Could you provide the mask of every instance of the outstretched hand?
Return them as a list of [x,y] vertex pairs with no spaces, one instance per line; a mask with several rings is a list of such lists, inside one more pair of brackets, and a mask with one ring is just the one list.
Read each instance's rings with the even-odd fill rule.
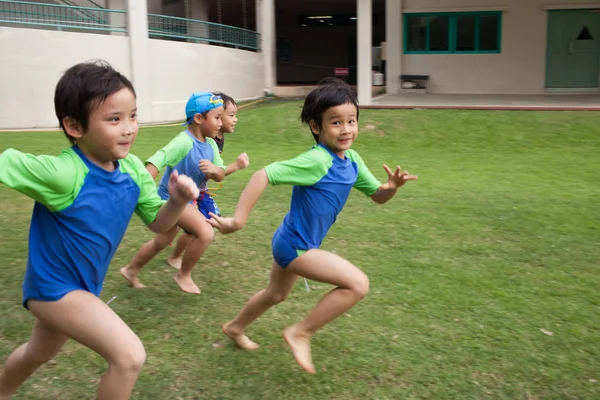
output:
[[197,186],[192,179],[185,175],[179,175],[175,169],[170,176],[168,184],[168,190],[170,198],[174,201],[178,203],[186,203],[197,198],[199,195],[199,190]]
[[386,172],[388,176],[388,187],[391,189],[395,189],[400,187],[404,185],[407,181],[416,180],[419,178],[409,174],[408,171],[402,171],[400,166],[397,166],[394,172],[384,163],[383,167]]
[[212,217],[208,220],[209,224],[218,229],[221,233],[225,234],[232,233],[236,231],[241,229],[241,227],[238,227],[236,222],[234,218],[230,217],[221,217],[211,212],[208,214]]

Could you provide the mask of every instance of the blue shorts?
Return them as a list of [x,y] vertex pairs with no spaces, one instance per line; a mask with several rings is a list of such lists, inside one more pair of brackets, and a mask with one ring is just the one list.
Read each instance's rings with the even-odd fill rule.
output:
[[199,211],[208,219],[212,218],[209,214],[209,211],[218,216],[222,216],[217,205],[211,195],[205,192],[201,192],[197,200],[197,206]]
[[306,250],[297,249],[292,245],[291,240],[287,239],[278,229],[275,233],[272,240],[272,250],[273,256],[278,265],[285,268],[293,261],[298,257],[303,254]]
[[[210,194],[205,192],[201,192],[199,196],[194,202],[198,209],[203,215],[205,218],[210,219],[211,217],[208,212],[211,212],[219,216],[222,216],[216,203]],[[184,230],[185,233],[190,234],[191,233]]]

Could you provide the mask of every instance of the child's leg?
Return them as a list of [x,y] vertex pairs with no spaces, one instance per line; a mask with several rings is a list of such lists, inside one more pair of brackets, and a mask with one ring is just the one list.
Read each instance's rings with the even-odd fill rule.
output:
[[30,300],[28,304],[31,311],[36,317],[55,330],[93,350],[102,356],[108,363],[108,369],[102,379],[97,391],[97,399],[108,400],[128,399],[144,363],[146,355],[143,345],[136,335],[114,311],[98,298],[90,293],[83,291],[72,291],[57,302],[43,302]]
[[287,269],[283,269],[274,260],[272,268],[269,284],[267,288],[260,291],[251,297],[247,304],[237,316],[231,321],[223,325],[223,331],[227,335],[241,348],[250,350],[260,347],[256,343],[250,340],[244,333],[246,327],[271,307],[285,300],[291,291],[298,276]]
[[170,231],[161,234],[157,234],[155,238],[145,243],[130,262],[130,263],[120,269],[121,274],[129,281],[134,288],[144,288],[145,286],[139,280],[138,275],[142,268],[165,248],[171,244],[175,237],[178,230],[177,226],[174,226]]
[[8,399],[15,393],[19,386],[43,364],[55,357],[68,339],[68,337],[57,331],[50,326],[36,318],[31,336],[28,342],[20,346],[9,356],[4,365],[3,371],[0,375],[0,400],[4,400]]
[[188,246],[195,238],[195,237],[191,235],[184,232],[178,239],[175,247],[171,255],[167,258],[167,263],[174,268],[179,269],[181,268],[182,261],[182,257],[185,250]]
[[196,209],[189,207],[184,211],[177,224],[196,238],[187,246],[182,261],[181,269],[175,274],[174,279],[182,290],[188,293],[196,294],[200,294],[200,290],[196,284],[192,281],[191,274],[192,270],[214,238],[214,231],[212,227],[206,220],[204,216]]
[[316,281],[338,286],[326,294],[308,316],[301,322],[284,329],[284,338],[291,348],[298,363],[309,373],[315,373],[310,350],[310,342],[311,338],[317,330],[341,315],[367,295],[369,288],[369,281],[367,276],[359,269],[348,261],[337,255],[318,249],[311,249],[290,263],[287,269],[300,276]]

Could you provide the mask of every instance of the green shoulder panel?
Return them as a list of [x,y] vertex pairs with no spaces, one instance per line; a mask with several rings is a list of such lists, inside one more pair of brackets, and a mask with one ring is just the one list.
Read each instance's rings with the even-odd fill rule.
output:
[[213,157],[213,164],[225,170],[228,168],[225,166],[216,143],[213,138],[206,138],[207,143],[210,145],[213,151],[214,156]]
[[165,202],[158,196],[156,185],[151,175],[146,169],[140,159],[133,154],[129,154],[126,158],[119,161],[121,172],[128,173],[140,189],[140,194],[135,212],[147,226],[155,220],[159,210]]
[[71,147],[65,150],[58,156],[41,155],[37,156],[12,149],[5,150],[0,156],[0,182],[43,204],[54,212],[60,211],[70,206],[74,201],[82,187],[88,170],[84,163]]
[[145,162],[150,163],[156,167],[160,171],[167,165],[172,167],[178,164],[186,156],[193,146],[193,139],[184,131],[183,131],[172,139],[168,144],[158,151]]
[[381,181],[377,180],[367,167],[362,159],[356,151],[349,149],[345,153],[348,158],[357,164],[358,168],[358,176],[356,181],[354,187],[363,193],[368,196],[372,196],[378,190],[381,185]]
[[314,146],[312,149],[292,159],[273,163],[265,167],[268,178],[271,185],[276,185],[287,184],[299,186],[310,186],[315,184],[325,176],[333,163],[333,159],[330,153],[325,149],[319,146]]

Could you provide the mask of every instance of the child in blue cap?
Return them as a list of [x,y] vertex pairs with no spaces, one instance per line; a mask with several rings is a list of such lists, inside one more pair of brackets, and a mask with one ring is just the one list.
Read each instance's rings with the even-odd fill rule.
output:
[[[158,187],[158,195],[163,199],[168,199],[169,195],[167,189],[168,177],[173,170],[191,177],[201,190],[200,200],[207,189],[207,183],[209,179],[219,182],[224,179],[226,169],[214,138],[222,126],[223,102],[221,97],[208,92],[193,93],[186,104],[186,122],[187,128],[146,161],[146,167],[152,176],[156,177],[160,170],[166,167],[165,173]],[[199,221],[195,231],[199,233],[186,249],[181,266],[173,278],[184,292],[200,295],[200,290],[191,277],[191,271],[213,239],[214,231],[203,217]],[[178,231],[177,226],[163,234],[159,234],[153,239],[145,243],[131,262],[119,271],[135,289],[145,287],[139,280],[138,275],[142,268],[161,251],[172,243]],[[216,207],[211,207],[205,202],[196,200],[198,211],[210,219],[209,212],[217,213]]]
[[[237,122],[237,113],[238,109],[236,101],[231,97],[224,93],[220,92],[214,92],[215,95],[221,96],[224,103],[224,112],[222,118],[222,126],[218,135],[213,138],[217,144],[220,154],[222,154],[224,145],[225,138],[224,134],[234,133]],[[181,269],[182,257],[187,247],[195,237],[188,234],[182,234],[173,249],[172,254],[168,257],[167,262],[169,265],[177,269]],[[220,211],[215,202],[211,194],[201,188],[201,193],[198,201],[201,212],[206,216],[210,212],[220,216]],[[249,166],[249,159],[247,154],[244,152],[239,154],[234,162],[228,165],[225,174],[227,176]]]

